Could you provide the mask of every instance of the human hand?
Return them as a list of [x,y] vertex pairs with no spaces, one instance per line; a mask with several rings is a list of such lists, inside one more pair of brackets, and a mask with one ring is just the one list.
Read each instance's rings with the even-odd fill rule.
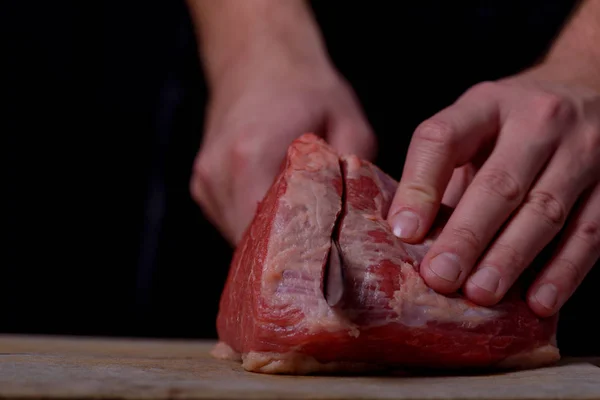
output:
[[450,106],[422,123],[416,130],[409,148],[402,178],[391,207],[388,219],[395,233],[410,244],[422,240],[430,228],[442,201],[456,209],[421,264],[421,274],[428,285],[438,292],[451,293],[462,287],[465,295],[475,303],[486,306],[496,304],[548,243],[561,232],[560,242],[528,290],[527,301],[531,309],[541,317],[554,315],[572,294],[600,256],[600,94],[586,88],[535,81],[533,74],[474,86]]
[[191,194],[211,221],[231,244],[236,244],[253,217],[257,205],[271,185],[292,140],[306,132],[320,133],[338,152],[357,154],[365,158],[373,158],[376,146],[375,138],[350,87],[325,60],[297,60],[294,55],[286,55],[291,50],[282,48],[277,55],[250,53],[226,70],[215,85],[208,111],[208,118],[202,146],[197,156],[191,182]]

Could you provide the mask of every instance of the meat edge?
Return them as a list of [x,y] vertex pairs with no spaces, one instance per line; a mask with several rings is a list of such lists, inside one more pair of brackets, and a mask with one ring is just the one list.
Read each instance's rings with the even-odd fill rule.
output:
[[[400,373],[407,374],[412,370],[417,371],[423,368],[397,367],[372,363],[350,362],[333,362],[323,363],[308,355],[292,351],[286,353],[260,352],[252,351],[243,355],[237,352],[224,342],[220,340],[210,352],[213,357],[220,360],[239,362],[244,370],[255,373],[283,375],[310,375],[337,374],[378,373],[396,375]],[[495,364],[482,368],[481,371],[492,371],[496,372],[509,371],[517,369],[522,370],[535,369],[552,365],[560,358],[558,349],[552,343],[529,351],[510,356]],[[445,367],[440,371],[452,371],[463,370],[463,368],[451,368]],[[428,372],[435,371],[435,368],[427,368]]]

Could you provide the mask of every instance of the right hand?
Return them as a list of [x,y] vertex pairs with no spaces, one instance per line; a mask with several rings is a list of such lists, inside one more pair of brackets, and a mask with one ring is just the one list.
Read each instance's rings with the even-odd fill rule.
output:
[[202,146],[196,158],[190,186],[192,196],[208,218],[232,245],[237,244],[253,217],[257,206],[273,182],[291,142],[300,135],[310,132],[320,135],[341,154],[352,153],[366,159],[372,159],[376,151],[375,137],[351,88],[328,62],[284,56],[289,49],[268,54],[247,54],[221,73],[217,82],[213,82],[211,100],[208,106],[207,120]]

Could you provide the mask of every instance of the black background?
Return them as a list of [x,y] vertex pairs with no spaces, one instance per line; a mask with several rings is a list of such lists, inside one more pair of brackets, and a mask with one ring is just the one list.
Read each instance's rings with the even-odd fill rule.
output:
[[[214,325],[220,295],[232,250],[204,218],[187,193],[191,166],[199,145],[207,94],[186,7],[181,0],[105,1],[95,8],[75,2],[0,2],[2,104],[0,126],[3,162],[2,253],[0,264],[0,332],[170,337],[216,337]],[[409,139],[416,124],[447,105],[471,85],[515,73],[540,57],[572,9],[574,1],[437,1],[399,2],[383,1],[316,1],[312,3],[334,62],[355,89],[379,138],[380,150],[378,165],[398,179]],[[599,302],[591,292],[600,272],[597,267],[563,312],[559,337],[563,353],[600,352],[594,318]]]

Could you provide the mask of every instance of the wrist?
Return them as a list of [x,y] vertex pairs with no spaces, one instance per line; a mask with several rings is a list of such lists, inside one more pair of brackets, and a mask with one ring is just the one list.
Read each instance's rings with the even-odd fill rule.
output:
[[581,2],[566,26],[558,36],[548,52],[540,63],[521,74],[526,77],[532,77],[536,79],[585,86],[600,92],[600,48],[597,44],[600,40],[600,2],[589,0]]
[[552,61],[548,60],[522,72],[518,76],[528,79],[533,79],[537,81],[541,81],[580,86],[588,88],[600,93],[600,64],[596,65],[593,61],[576,63],[570,62]]
[[248,70],[255,66],[263,69],[279,68],[291,65],[305,64],[314,67],[329,65],[327,53],[317,25],[305,0],[288,0],[284,1],[262,0],[255,0],[251,2],[235,0],[188,0],[194,22],[201,57],[208,83],[211,87],[217,85],[229,71],[241,66]]

